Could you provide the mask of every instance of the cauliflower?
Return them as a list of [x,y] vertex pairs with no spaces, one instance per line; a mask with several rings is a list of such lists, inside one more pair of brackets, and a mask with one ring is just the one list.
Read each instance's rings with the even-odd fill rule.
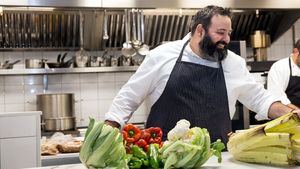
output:
[[170,141],[175,141],[184,137],[187,135],[190,127],[190,122],[184,119],[181,119],[181,120],[177,122],[176,126],[171,130],[169,131],[167,135],[167,139]]

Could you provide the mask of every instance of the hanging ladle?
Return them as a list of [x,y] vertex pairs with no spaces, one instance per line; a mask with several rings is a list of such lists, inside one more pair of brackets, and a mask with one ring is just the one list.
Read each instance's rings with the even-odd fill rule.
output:
[[132,46],[129,40],[130,32],[128,30],[129,28],[128,25],[129,27],[128,22],[128,13],[127,9],[123,10],[125,11],[125,22],[124,20],[125,24],[124,22],[125,26],[125,33],[126,41],[127,42],[123,43],[123,49],[122,47],[121,53],[126,57],[131,57],[135,55],[136,53],[135,49]]
[[138,30],[139,28],[138,33],[142,34],[141,35],[141,41],[142,45],[141,43],[140,47],[137,52],[141,55],[145,55],[149,54],[149,47],[146,43],[145,45],[144,38],[144,20],[143,11],[141,10],[139,10],[138,15]]
[[80,50],[75,53],[75,62],[77,67],[86,67],[88,62],[89,62],[89,58],[90,54],[86,51],[84,50],[84,46],[83,42],[84,44],[83,35],[83,20],[84,20],[82,12],[80,10]]
[[[137,51],[140,47],[141,43],[139,37],[140,33],[138,32],[137,34],[137,30],[139,31],[139,27],[138,29],[136,29],[137,24],[136,26],[136,19],[137,21],[136,16],[136,12],[133,8],[132,10],[132,27],[133,35],[132,44],[133,46]],[[138,22],[138,27],[139,25],[139,20]],[[137,35],[138,33],[138,37],[137,39]]]
[[108,27],[108,23],[106,22],[108,22],[108,18],[106,10],[104,10],[104,31],[103,40],[108,40],[109,39],[107,27]]

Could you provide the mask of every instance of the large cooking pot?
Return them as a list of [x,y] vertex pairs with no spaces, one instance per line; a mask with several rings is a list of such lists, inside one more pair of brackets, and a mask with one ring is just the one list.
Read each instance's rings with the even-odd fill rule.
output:
[[44,126],[45,130],[51,131],[55,131],[68,130],[74,129],[75,119],[75,117],[62,117],[60,118],[56,118],[44,119],[44,124],[45,124]]
[[74,94],[72,93],[64,93],[60,94],[41,94],[37,95],[37,110],[42,111],[42,123],[46,125],[44,125],[44,130],[50,131],[54,131],[69,130],[75,129],[74,105]]
[[25,61],[25,65],[26,69],[30,69],[41,68],[45,68],[45,61],[48,61],[45,59],[26,59]]

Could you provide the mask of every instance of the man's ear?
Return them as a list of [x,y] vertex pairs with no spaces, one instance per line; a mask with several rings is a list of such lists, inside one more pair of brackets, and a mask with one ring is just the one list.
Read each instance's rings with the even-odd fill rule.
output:
[[202,25],[203,24],[198,24],[196,28],[196,34],[202,39],[204,37],[205,33],[205,31]]
[[294,54],[298,54],[299,56],[299,50],[297,48],[293,48],[293,52]]

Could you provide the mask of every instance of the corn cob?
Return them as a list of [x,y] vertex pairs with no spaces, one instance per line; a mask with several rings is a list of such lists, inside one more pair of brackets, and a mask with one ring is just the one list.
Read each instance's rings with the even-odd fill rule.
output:
[[104,124],[104,122],[97,122],[93,119],[91,119],[88,128],[84,141],[83,145],[80,151],[80,159],[83,164],[89,169],[99,169],[103,168],[120,169],[128,169],[126,158],[126,151],[123,145],[123,140],[122,136],[117,128],[114,128],[108,125]]
[[253,163],[260,163],[274,165],[288,165],[299,164],[300,160],[300,119],[296,114],[292,113],[287,114],[269,122],[250,129],[244,131],[240,133],[235,133],[230,137],[227,145],[228,151],[232,154],[234,158],[240,161],[248,162]]

